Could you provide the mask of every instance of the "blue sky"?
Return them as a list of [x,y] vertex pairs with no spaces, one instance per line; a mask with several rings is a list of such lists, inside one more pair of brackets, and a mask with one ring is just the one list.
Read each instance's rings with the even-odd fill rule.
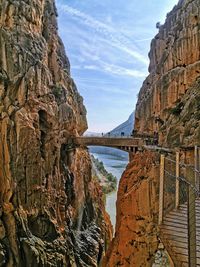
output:
[[80,93],[83,97],[87,112],[89,131],[102,132],[106,132],[111,130],[126,120],[135,107],[138,93],[143,81],[148,74],[148,66],[149,62],[148,55],[151,40],[158,31],[155,26],[157,22],[163,23],[167,14],[178,1],[176,0],[125,0],[56,0],[58,13],[59,32],[64,43],[71,65],[71,73]]

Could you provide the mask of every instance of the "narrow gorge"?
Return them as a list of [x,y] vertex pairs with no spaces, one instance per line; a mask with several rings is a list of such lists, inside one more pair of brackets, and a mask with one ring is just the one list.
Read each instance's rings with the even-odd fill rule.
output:
[[[116,231],[113,239],[113,229],[109,216],[106,212],[102,189],[97,180],[92,178],[92,163],[87,147],[80,145],[76,147],[71,144],[73,140],[83,135],[87,128],[86,109],[70,73],[70,64],[61,39],[58,34],[57,11],[54,0],[1,0],[0,7],[0,267],[93,267],[97,266],[110,267],[145,267],[190,266],[186,265],[177,265],[167,248],[163,244],[158,224],[160,173],[160,153],[145,148],[131,154],[131,159],[119,183],[117,202]],[[160,146],[170,149],[192,148],[200,143],[200,0],[179,0],[178,4],[167,15],[165,23],[158,26],[158,33],[152,41],[149,56],[149,74],[140,90],[136,107],[134,129],[139,134],[153,135],[157,132]],[[166,264],[155,265],[155,254],[161,251],[166,253],[167,260]],[[181,155],[188,163],[193,163],[192,152],[188,149],[187,156]]]

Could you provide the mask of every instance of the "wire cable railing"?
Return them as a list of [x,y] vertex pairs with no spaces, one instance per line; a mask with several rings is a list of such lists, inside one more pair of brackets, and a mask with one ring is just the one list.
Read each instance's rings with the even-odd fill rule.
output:
[[161,154],[160,163],[160,178],[159,201],[159,222],[160,226],[163,222],[163,219],[169,212],[178,210],[181,205],[186,204],[187,208],[187,216],[188,238],[188,244],[189,266],[196,266],[196,256],[197,250],[196,239],[197,231],[196,210],[197,200],[200,196],[200,191],[199,187],[200,183],[200,165],[199,148],[196,146],[194,150],[194,160],[191,165],[191,162],[186,162],[190,159],[191,161],[191,156],[187,157],[180,152],[182,151],[177,151],[175,155],[171,155]]

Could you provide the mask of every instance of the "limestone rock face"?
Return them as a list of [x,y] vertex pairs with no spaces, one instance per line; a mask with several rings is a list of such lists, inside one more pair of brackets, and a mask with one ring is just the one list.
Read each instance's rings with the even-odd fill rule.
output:
[[13,1],[2,0],[0,4],[0,266],[18,267],[27,266],[96,266],[100,261],[108,241],[111,237],[110,222],[104,210],[101,190],[96,182],[91,179],[91,162],[87,151],[81,148],[69,150],[71,137],[80,135],[87,129],[86,112],[83,102],[70,75],[70,69],[69,62],[65,54],[63,45],[57,33],[56,10],[54,0],[41,0]]
[[157,176],[159,172],[158,163],[159,158],[151,152],[137,153],[132,162],[128,166],[120,182],[117,200],[117,220],[115,237],[104,260],[104,266],[108,267],[117,266],[122,266],[126,267],[133,266],[152,266],[154,253],[156,252],[159,242],[157,235],[158,205],[157,201],[159,184],[158,183]]
[[[181,0],[167,16],[165,24],[159,27],[159,32],[153,40],[151,44],[150,56],[149,75],[144,82],[140,91],[136,109],[135,120],[135,128],[138,132],[151,134],[155,131],[159,133],[159,144],[169,147],[189,146],[200,143],[200,41],[200,9],[199,0]],[[137,153],[123,175],[119,187],[117,205],[117,225],[115,237],[104,260],[104,266],[108,267],[117,266],[150,267],[155,259],[156,251],[159,247],[158,219],[157,218],[159,197],[158,191],[159,179],[159,172],[158,167],[159,159],[156,153],[146,151]]]
[[155,131],[159,132],[160,143],[169,146],[179,146],[180,144],[191,145],[200,141],[200,126],[198,122],[200,118],[199,111],[199,105],[200,93],[199,89],[200,67],[200,30],[199,26],[200,22],[200,8],[198,0],[180,0],[178,4],[174,8],[167,16],[165,24],[160,27],[159,32],[152,41],[149,55],[150,59],[150,63],[149,68],[150,74],[144,82],[139,94],[136,110],[135,128],[141,132],[151,133]]

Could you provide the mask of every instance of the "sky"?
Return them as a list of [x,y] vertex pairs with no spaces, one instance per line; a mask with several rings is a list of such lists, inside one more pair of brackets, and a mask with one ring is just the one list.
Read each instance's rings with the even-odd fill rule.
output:
[[58,12],[58,19],[59,33],[64,43],[67,55],[71,64],[71,75],[75,82],[80,93],[83,97],[87,112],[87,116],[89,131],[96,132],[108,132],[126,120],[135,108],[138,93],[145,78],[148,74],[148,68],[149,62],[148,55],[151,40],[157,33],[156,22],[164,23],[166,15],[178,1],[178,0],[108,0],[56,0]]

